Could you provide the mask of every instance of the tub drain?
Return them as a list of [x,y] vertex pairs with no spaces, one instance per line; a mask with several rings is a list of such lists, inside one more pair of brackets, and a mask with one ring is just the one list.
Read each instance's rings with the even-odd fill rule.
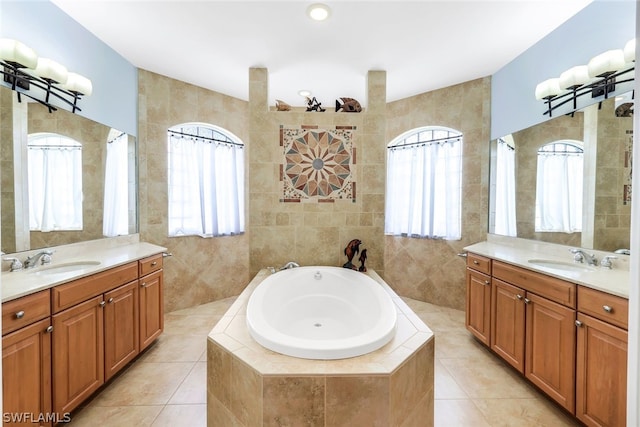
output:
[[314,326],[316,327],[320,327],[323,325],[320,323],[315,323]]

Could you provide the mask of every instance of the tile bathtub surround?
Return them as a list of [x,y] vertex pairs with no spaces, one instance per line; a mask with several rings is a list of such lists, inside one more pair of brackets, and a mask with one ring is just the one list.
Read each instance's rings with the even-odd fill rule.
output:
[[264,349],[250,337],[246,325],[246,304],[252,291],[269,273],[264,269],[255,278],[210,333],[208,344],[208,377],[209,427],[241,424],[247,426],[308,425],[319,426],[414,426],[426,427],[432,425],[433,415],[434,343],[432,332],[380,278],[375,272],[367,273],[390,293],[398,311],[398,324],[396,334],[392,341],[377,351],[354,358],[338,360],[308,360],[289,357]]
[[[206,338],[211,329],[230,307],[235,297],[165,314],[165,332],[147,353],[133,362],[89,402],[73,414],[70,427],[97,426],[138,426],[202,427],[207,425],[207,413]],[[411,308],[436,334],[435,359],[435,427],[529,427],[533,425],[559,427],[580,425],[524,381],[471,336],[464,328],[464,312],[419,301],[402,298]],[[208,408],[218,426],[232,425],[230,415],[223,405],[218,404]],[[153,404],[148,403],[147,393],[139,392],[140,373],[145,373],[147,389],[163,396]],[[313,383],[305,382],[291,385],[286,383],[272,385],[293,394],[297,387],[314,387]],[[110,396],[101,397],[106,390],[116,385],[125,398],[116,403]],[[149,374],[150,368],[161,369],[174,364],[178,367],[164,376]],[[349,394],[353,384],[343,384],[339,397]],[[367,410],[380,415],[382,408],[366,406]],[[370,389],[376,389],[376,379],[368,383]],[[309,404],[307,413],[311,413],[314,404]],[[422,426],[413,417],[409,422]],[[184,366],[192,368],[188,373]],[[364,398],[357,403],[365,404]]]

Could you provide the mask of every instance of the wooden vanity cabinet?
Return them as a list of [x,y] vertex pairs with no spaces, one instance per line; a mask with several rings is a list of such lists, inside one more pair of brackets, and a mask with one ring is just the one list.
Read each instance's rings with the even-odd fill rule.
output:
[[467,329],[486,345],[490,345],[491,333],[490,317],[491,313],[491,260],[485,257],[470,253],[467,253],[467,260],[466,287],[467,294],[466,301],[466,311],[465,324]]
[[[51,372],[51,335],[50,302],[49,289],[2,304],[3,318],[2,355],[3,379],[3,413],[11,417],[23,414],[50,414],[52,409]],[[34,425],[16,418],[14,419],[3,419],[4,426],[25,425]],[[51,422],[42,422],[38,424],[50,426]]]
[[598,291],[580,286],[578,290],[577,343],[576,378],[576,417],[588,426],[624,426],[626,422],[627,351],[628,339],[627,324],[628,300]]
[[575,363],[575,285],[567,282],[494,260],[492,264],[492,318],[491,349],[513,366],[535,385],[569,411],[573,412],[575,403],[575,373],[573,367]]
[[139,261],[139,269],[140,281],[139,279],[140,299],[139,327],[140,333],[139,346],[140,352],[149,345],[162,333],[164,325],[163,292],[163,258],[162,254],[158,254]]
[[106,303],[104,307],[104,349],[105,381],[109,380],[111,377],[137,356],[140,350],[139,331],[139,296],[138,279],[104,294],[104,299]]

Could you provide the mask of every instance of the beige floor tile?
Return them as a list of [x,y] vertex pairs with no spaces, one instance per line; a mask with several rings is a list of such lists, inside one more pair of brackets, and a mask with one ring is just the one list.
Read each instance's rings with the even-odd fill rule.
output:
[[526,383],[522,377],[500,362],[484,361],[476,361],[468,359],[439,359],[447,369],[459,386],[472,398],[492,399],[525,398],[532,398],[536,397],[537,393],[532,387]]
[[435,359],[435,399],[468,399],[467,393],[458,385],[453,377],[439,359]]
[[206,349],[206,344],[207,340],[206,335],[174,335],[162,334],[154,345],[143,355],[139,359],[140,362],[195,362],[199,360]]
[[484,417],[481,411],[475,406],[471,400],[440,400],[436,399],[435,404],[434,427],[492,427]]
[[435,332],[437,345],[435,351],[436,358],[456,358],[469,359],[486,360],[490,361],[495,360],[495,356],[482,344],[477,341],[469,332],[463,328],[458,330],[451,330]]
[[170,313],[170,314],[165,315],[164,330],[164,334],[175,335],[208,335],[211,330],[220,319],[223,316],[219,314],[201,315],[186,315]]
[[205,404],[207,400],[206,390],[207,380],[207,366],[206,362],[197,362],[191,371],[168,402],[170,404]]
[[162,410],[163,406],[159,405],[157,406],[122,406],[106,407],[88,406],[73,414],[71,422],[66,426],[77,427],[114,426],[133,426],[140,427],[151,426],[154,420]]
[[580,426],[580,424],[552,403],[543,398],[536,398],[532,399],[492,399],[474,400],[475,404],[493,427],[515,427],[548,426],[558,427],[569,426]]
[[133,365],[106,387],[93,400],[89,406],[115,406],[138,405],[162,405],[166,404],[182,383],[194,366],[194,362],[174,363],[142,363],[138,362]]
[[233,303],[236,299],[236,297],[232,297],[224,299],[180,310],[174,311],[167,314],[190,315],[223,315]]
[[207,411],[206,404],[199,404],[197,405],[169,405],[165,406],[153,423],[151,427],[206,427],[207,423]]

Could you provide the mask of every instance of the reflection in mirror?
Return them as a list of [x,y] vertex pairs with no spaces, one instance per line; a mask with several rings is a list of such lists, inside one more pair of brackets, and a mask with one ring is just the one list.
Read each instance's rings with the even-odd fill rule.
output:
[[[632,114],[619,114],[621,110],[629,110],[628,106],[620,108],[628,99],[610,99],[598,104],[594,104],[575,114],[558,117],[493,141],[491,145],[490,210],[489,218],[490,233],[515,236],[523,238],[607,251],[630,248],[631,157],[633,134]],[[583,141],[584,157],[582,180],[582,232],[542,232],[536,230],[536,193],[539,186],[538,173],[538,151],[543,145],[559,140]],[[513,148],[510,154],[508,146]]]
[[[136,151],[135,138],[110,127],[63,110],[50,113],[40,104],[29,102],[18,102],[13,92],[9,88],[0,87],[0,138],[1,182],[2,252],[9,253],[54,246],[137,232],[136,196],[137,192]],[[44,191],[45,184],[60,180],[59,173],[70,171],[56,163],[52,172],[55,176],[44,177],[37,185],[31,175],[33,171],[28,166],[28,159],[31,151],[28,147],[29,136],[41,133],[53,133],[78,142],[81,146],[81,176],[77,178],[68,177],[75,183],[81,183],[81,192],[65,202],[55,205],[69,211],[74,200],[81,202],[80,226],[62,226],[49,222],[41,229],[42,219],[34,223],[31,217],[29,185]],[[52,155],[50,147],[45,152]]]

